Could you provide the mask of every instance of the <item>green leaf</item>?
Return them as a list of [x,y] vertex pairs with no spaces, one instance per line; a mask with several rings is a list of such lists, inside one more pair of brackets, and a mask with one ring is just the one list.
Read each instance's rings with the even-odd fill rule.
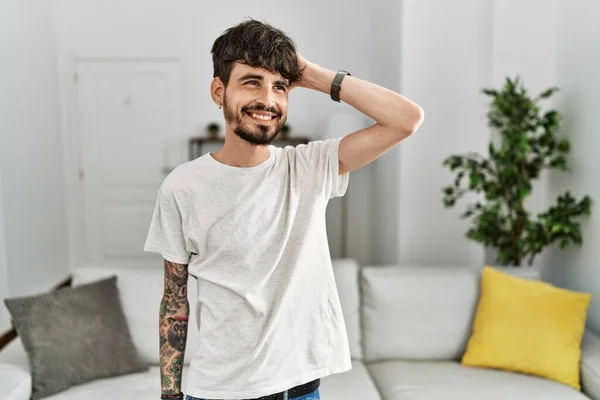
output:
[[446,198],[443,200],[444,202],[445,207],[449,208],[454,206],[455,204],[455,203],[454,199],[448,199]]
[[487,95],[492,96],[498,96],[498,91],[493,89],[483,89],[482,92]]
[[570,148],[570,144],[565,138],[558,143],[557,148],[558,151],[565,153],[569,152]]
[[531,194],[532,190],[532,186],[530,182],[525,182],[523,186],[520,191],[519,196],[520,200],[522,200],[524,199]]
[[539,96],[541,98],[548,98],[560,89],[553,87],[542,92]]

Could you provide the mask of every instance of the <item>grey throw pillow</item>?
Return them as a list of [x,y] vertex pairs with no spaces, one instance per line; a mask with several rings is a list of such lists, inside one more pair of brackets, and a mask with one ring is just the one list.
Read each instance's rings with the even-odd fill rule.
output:
[[6,299],[4,301],[14,321],[15,328],[21,339],[28,356],[32,375],[32,400],[40,399],[65,390],[73,386],[99,379],[139,372],[148,371],[148,366],[140,358],[132,340],[128,325],[123,312],[117,285],[117,276],[113,276],[101,280],[73,287],[67,287],[50,292],[31,296]]

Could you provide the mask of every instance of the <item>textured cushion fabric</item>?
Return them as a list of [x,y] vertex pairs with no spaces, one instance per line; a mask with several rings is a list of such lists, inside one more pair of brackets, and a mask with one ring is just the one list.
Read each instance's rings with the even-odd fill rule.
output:
[[496,368],[531,374],[555,380],[580,390],[581,341],[585,328],[587,312],[592,294],[577,292],[557,287],[545,282],[519,278],[490,267],[485,267],[481,277],[481,294],[473,325],[473,332],[462,360],[463,364],[469,366]]
[[321,378],[320,393],[322,399],[327,400],[381,400],[380,395],[364,363],[359,360],[353,360],[351,370],[340,374],[336,374]]
[[584,400],[589,398],[568,386],[549,380],[529,375],[483,368],[476,368],[463,366],[458,362],[446,361],[385,361],[366,365],[385,400],[434,400],[438,399],[451,400],[531,400],[535,399],[552,400]]
[[356,260],[352,259],[333,259],[332,264],[336,283],[347,331],[351,356],[354,359],[361,360],[363,357],[361,333],[359,274],[359,266]]
[[7,400],[29,400],[31,395],[31,387],[32,383],[31,376],[28,372],[12,364],[4,364],[0,363],[0,399]]
[[589,330],[587,330],[584,335],[582,342],[581,382],[584,392],[591,397],[595,399],[600,399],[600,337]]
[[379,361],[387,359],[426,360],[460,360],[470,334],[473,317],[479,294],[479,273],[476,269],[452,267],[368,266],[362,268],[363,296],[363,348],[366,361]]
[[147,365],[141,361],[132,341],[125,317],[122,310],[115,276],[94,283],[72,288],[65,288],[50,292],[28,296],[5,299],[4,301],[13,319],[16,330],[21,339],[31,365],[32,387],[32,399],[37,400],[62,391],[70,387],[106,377],[121,375],[147,370]]
[[[88,266],[76,268],[73,274],[73,285],[92,282],[113,275],[118,277],[117,282],[125,315],[130,329],[133,341],[143,360],[148,363],[158,365],[160,361],[159,342],[159,308],[164,288],[164,268],[161,259],[157,258],[156,264],[145,268],[118,266]],[[184,363],[189,364],[197,350],[197,336],[196,309],[195,305],[197,289],[197,280],[190,275],[188,279],[188,296],[190,313],[184,358]]]

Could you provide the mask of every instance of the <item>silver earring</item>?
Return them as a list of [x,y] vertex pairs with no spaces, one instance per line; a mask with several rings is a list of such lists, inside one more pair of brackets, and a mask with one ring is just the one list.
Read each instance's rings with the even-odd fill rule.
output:
[[222,106],[218,106],[219,109],[222,109]]

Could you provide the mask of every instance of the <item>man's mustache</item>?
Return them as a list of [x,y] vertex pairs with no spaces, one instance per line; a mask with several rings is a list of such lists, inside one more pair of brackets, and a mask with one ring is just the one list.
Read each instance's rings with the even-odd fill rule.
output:
[[257,107],[246,107],[242,108],[242,112],[262,111],[276,114],[277,118],[281,116],[281,113],[277,110],[275,108],[269,107],[259,106],[255,106]]

